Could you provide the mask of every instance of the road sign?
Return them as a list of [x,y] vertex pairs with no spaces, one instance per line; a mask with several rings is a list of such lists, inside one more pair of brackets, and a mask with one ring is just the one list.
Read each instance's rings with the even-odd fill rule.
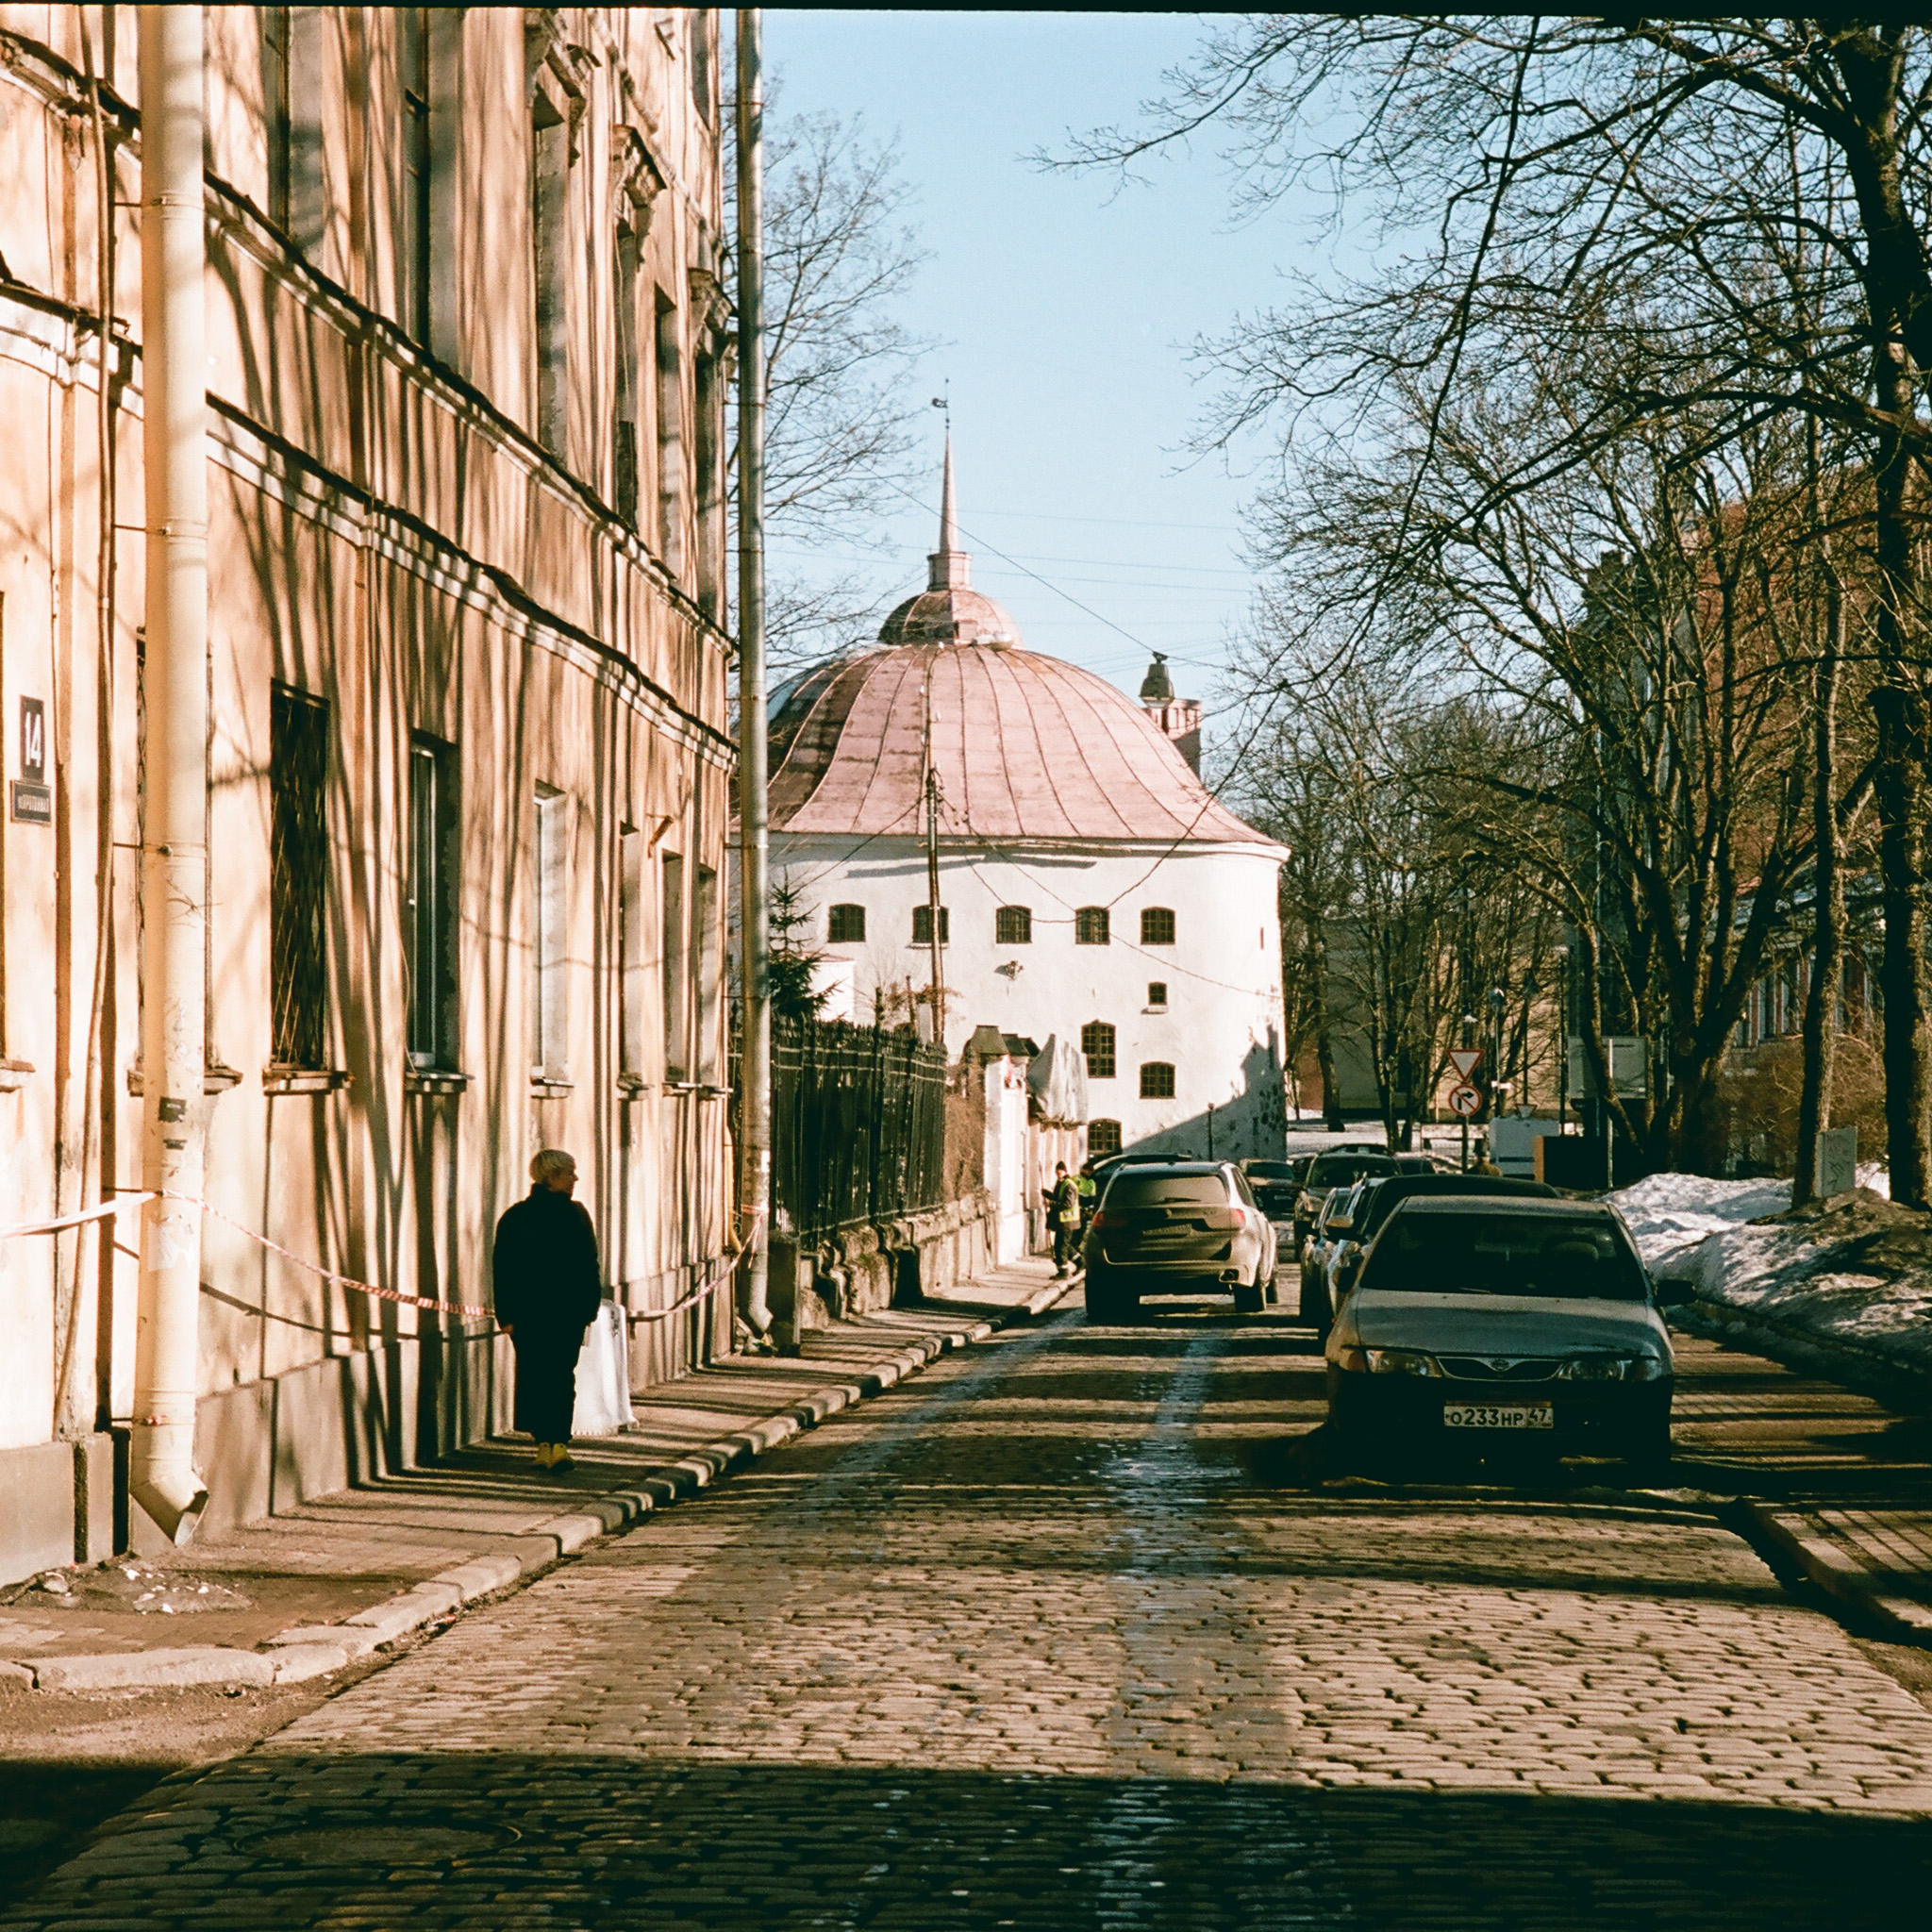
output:
[[1448,1053],[1448,1058],[1457,1076],[1459,1082],[1466,1084],[1470,1081],[1482,1058],[1481,1049],[1474,1047],[1451,1048]]
[[1465,1119],[1474,1116],[1481,1108],[1481,1096],[1477,1089],[1464,1083],[1453,1089],[1448,1095],[1448,1106],[1453,1112]]

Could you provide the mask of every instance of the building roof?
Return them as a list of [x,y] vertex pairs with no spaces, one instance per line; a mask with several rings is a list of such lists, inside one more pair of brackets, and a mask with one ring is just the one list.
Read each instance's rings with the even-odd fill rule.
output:
[[769,812],[774,833],[922,836],[928,750],[940,782],[941,838],[1272,844],[1218,803],[1158,724],[1123,691],[1092,673],[1022,647],[1017,629],[1003,608],[970,587],[970,558],[958,547],[952,454],[948,438],[939,549],[929,557],[929,589],[897,607],[881,629],[882,648],[821,663],[779,693],[771,723]]
[[932,759],[940,779],[941,837],[1270,843],[1214,799],[1168,739],[1124,692],[1091,673],[1043,655],[999,644],[892,645],[817,666],[791,687],[772,720],[770,824],[775,833],[922,835],[927,707],[930,701]]

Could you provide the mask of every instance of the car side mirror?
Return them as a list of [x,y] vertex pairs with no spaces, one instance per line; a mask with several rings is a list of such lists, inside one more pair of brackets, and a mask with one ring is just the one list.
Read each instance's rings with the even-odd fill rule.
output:
[[1690,1281],[1680,1278],[1666,1278],[1653,1281],[1653,1294],[1656,1305],[1661,1308],[1681,1307],[1692,1303],[1696,1299],[1694,1285]]

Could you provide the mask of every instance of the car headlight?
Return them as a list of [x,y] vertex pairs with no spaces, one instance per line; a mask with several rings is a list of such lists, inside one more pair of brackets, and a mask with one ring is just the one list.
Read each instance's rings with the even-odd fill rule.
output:
[[1440,1375],[1441,1370],[1435,1359],[1427,1354],[1409,1350],[1371,1348],[1366,1351],[1368,1371],[1373,1374],[1432,1376]]
[[1585,1355],[1572,1357],[1563,1362],[1557,1372],[1558,1378],[1581,1381],[1651,1381],[1662,1378],[1666,1372],[1664,1363],[1657,1357],[1646,1355],[1629,1357],[1600,1355]]

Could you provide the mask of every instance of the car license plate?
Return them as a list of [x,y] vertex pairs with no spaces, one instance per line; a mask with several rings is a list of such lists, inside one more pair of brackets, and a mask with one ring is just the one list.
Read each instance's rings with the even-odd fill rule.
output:
[[1443,1421],[1445,1427],[1489,1429],[1550,1429],[1554,1427],[1553,1404],[1546,1401],[1527,1404],[1484,1405],[1463,1403],[1444,1405]]

